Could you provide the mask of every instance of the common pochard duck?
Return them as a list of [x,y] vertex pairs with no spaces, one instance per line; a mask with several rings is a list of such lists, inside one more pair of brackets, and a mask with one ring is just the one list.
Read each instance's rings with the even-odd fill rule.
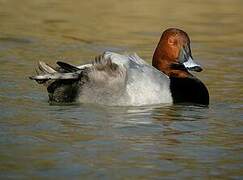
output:
[[129,55],[125,54],[123,55],[112,52],[105,52],[97,57],[92,63],[79,66],[75,66],[62,62],[57,62],[58,67],[55,69],[43,62],[39,62],[39,70],[35,76],[31,76],[30,79],[35,80],[40,84],[44,84],[47,88],[50,102],[69,102],[94,103],[106,105],[131,106],[135,106],[155,104],[166,103],[170,104],[175,103],[189,103],[207,105],[209,104],[209,94],[207,88],[199,79],[192,75],[189,71],[202,71],[201,66],[193,61],[190,45],[190,39],[186,32],[175,28],[171,28],[164,31],[153,55],[152,66],[143,60],[136,54]]

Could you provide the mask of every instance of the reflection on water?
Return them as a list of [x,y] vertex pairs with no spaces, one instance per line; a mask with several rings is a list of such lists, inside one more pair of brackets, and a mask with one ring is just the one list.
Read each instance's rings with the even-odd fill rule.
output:
[[[105,179],[124,178],[186,178],[191,177],[214,178],[232,178],[241,179],[243,159],[242,125],[243,115],[242,107],[243,94],[242,75],[243,37],[241,20],[243,16],[242,6],[243,2],[235,0],[231,1],[170,1],[130,1],[118,2],[114,0],[99,1],[95,0],[82,2],[77,0],[67,1],[54,0],[32,1],[5,1],[1,0],[0,5],[0,18],[1,22],[0,35],[0,103],[0,178],[64,178],[101,178]],[[187,30],[192,40],[192,47],[193,55],[205,69],[202,73],[195,74],[209,87],[211,102],[209,107],[178,105],[166,105],[135,107],[110,107],[87,104],[48,105],[45,89],[28,80],[28,76],[33,74],[33,68],[38,60],[44,60],[51,64],[60,59],[76,64],[87,62],[99,53],[105,50],[136,52],[150,62],[151,57],[162,30],[174,26]]]

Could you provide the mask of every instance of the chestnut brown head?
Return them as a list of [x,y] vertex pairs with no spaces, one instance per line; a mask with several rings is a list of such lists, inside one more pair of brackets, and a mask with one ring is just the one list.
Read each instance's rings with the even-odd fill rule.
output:
[[153,55],[153,61],[152,63],[154,67],[163,72],[169,76],[182,77],[187,77],[191,75],[188,71],[188,70],[200,72],[202,69],[200,66],[193,61],[190,45],[190,39],[186,32],[182,30],[174,28],[171,28],[164,31]]

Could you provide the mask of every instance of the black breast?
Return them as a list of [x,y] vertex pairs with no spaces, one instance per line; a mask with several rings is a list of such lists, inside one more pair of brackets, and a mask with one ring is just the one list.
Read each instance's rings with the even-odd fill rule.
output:
[[207,89],[205,85],[198,79],[194,77],[184,78],[182,78],[170,77],[171,83],[170,82],[170,87],[172,94],[174,104],[175,103],[194,103],[198,104],[207,105],[209,104],[209,94]]

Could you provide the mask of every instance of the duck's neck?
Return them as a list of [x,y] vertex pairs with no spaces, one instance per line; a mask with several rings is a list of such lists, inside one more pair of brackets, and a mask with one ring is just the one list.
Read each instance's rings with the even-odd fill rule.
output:
[[[185,78],[191,77],[192,76],[186,69],[182,67],[176,66],[176,61],[170,60],[169,61],[167,56],[167,58],[163,56],[158,56],[157,57],[156,52],[153,57],[152,66],[164,73],[170,77]],[[174,66],[173,63],[173,62],[175,62]]]

